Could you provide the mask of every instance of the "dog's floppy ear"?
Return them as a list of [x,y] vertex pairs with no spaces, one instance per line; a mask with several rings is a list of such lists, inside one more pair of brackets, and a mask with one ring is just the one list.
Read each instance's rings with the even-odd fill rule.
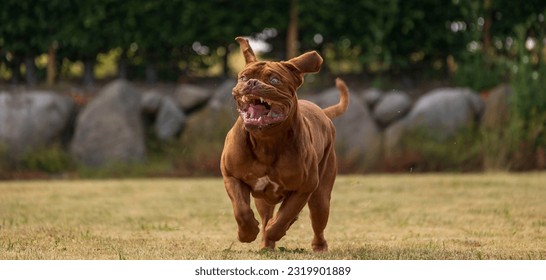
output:
[[322,57],[315,51],[311,51],[289,60],[288,63],[292,64],[298,70],[302,73],[315,73],[319,71],[323,61]]
[[252,62],[256,62],[258,60],[257,59],[252,49],[249,44],[248,40],[242,37],[237,37],[234,39],[238,42],[245,59],[246,64],[248,64]]

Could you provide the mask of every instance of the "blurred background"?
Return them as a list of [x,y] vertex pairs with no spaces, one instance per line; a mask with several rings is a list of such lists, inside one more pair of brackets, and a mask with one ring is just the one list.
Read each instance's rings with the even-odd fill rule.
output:
[[237,117],[231,95],[236,75],[244,63],[234,37],[247,36],[262,59],[285,60],[309,50],[317,50],[325,60],[321,73],[307,76],[299,97],[312,100],[323,106],[337,102],[338,92],[333,88],[335,76],[344,78],[351,89],[351,105],[346,115],[335,120],[338,133],[337,148],[341,173],[450,171],[461,172],[546,170],[546,2],[541,0],[518,1],[502,0],[420,0],[350,1],[316,0],[179,1],[109,0],[3,0],[0,10],[0,179],[172,176],[219,176],[219,161],[225,135]]

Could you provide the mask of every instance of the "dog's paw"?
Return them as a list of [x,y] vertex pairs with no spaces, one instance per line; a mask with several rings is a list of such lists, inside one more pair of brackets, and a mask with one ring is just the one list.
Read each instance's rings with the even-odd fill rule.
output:
[[256,224],[256,226],[253,226],[245,228],[239,228],[238,233],[238,239],[240,242],[247,243],[253,242],[256,239],[259,232],[259,228]]
[[262,251],[266,250],[265,251],[269,250],[271,251],[275,249],[276,243],[277,242],[267,239],[263,240],[262,239],[261,249]]
[[236,216],[236,220],[238,225],[238,240],[241,242],[248,243],[252,242],[256,239],[258,234],[260,230],[259,227],[259,223],[254,217],[252,211],[248,211]]
[[[262,243],[260,251],[265,252],[271,252],[275,250],[275,245],[263,245]],[[275,244],[275,242],[271,242],[274,244]]]
[[327,240],[316,241],[314,240],[312,244],[313,251],[316,252],[327,252],[328,250],[328,245],[326,241]]

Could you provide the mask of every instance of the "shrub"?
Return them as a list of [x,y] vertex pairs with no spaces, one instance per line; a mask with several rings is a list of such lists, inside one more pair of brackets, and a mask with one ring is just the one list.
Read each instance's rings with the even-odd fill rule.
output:
[[388,162],[384,163],[383,168],[389,171],[415,171],[420,172],[443,171],[460,172],[481,171],[483,164],[483,157],[481,137],[479,131],[473,126],[460,130],[452,136],[444,139],[440,139],[431,135],[426,130],[416,130],[405,135],[401,142],[400,152]]
[[4,144],[0,143],[0,173],[1,173],[7,170],[9,166],[9,160],[6,146]]
[[28,153],[22,158],[21,162],[16,165],[21,169],[32,171],[37,171],[49,173],[59,173],[71,171],[75,170],[76,165],[69,154],[58,145],[56,144],[49,147],[45,147],[32,151]]
[[513,169],[519,170],[539,167],[543,168],[546,166],[541,166],[539,156],[546,146],[546,64],[543,52],[545,47],[543,43],[539,41],[533,50],[527,50],[525,46],[526,36],[524,28],[515,28],[518,33],[517,57],[512,66],[512,78],[511,83],[514,91],[511,97],[511,121],[509,129],[514,140],[511,144],[513,151],[512,159]]
[[470,54],[464,63],[460,64],[454,75],[454,81],[457,86],[471,88],[479,92],[485,90],[492,88],[501,83],[507,72],[506,67],[499,61],[503,60],[498,59],[494,62],[483,55],[478,53],[479,54]]

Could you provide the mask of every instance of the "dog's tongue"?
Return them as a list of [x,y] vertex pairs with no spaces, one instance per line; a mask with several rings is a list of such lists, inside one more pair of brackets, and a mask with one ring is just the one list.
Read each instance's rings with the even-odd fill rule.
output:
[[259,105],[251,104],[248,109],[248,112],[250,116],[250,118],[257,119],[261,116],[267,115],[266,114],[270,111],[268,110],[267,110],[265,106],[261,105]]

